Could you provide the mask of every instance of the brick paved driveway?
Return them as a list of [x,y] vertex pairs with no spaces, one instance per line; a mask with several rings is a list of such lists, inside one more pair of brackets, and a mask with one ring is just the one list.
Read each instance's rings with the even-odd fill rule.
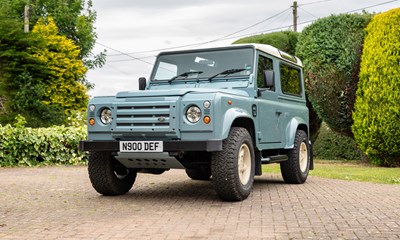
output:
[[280,176],[268,174],[256,178],[253,193],[243,202],[229,203],[220,201],[213,190],[211,181],[194,181],[187,178],[184,171],[172,170],[159,176],[144,174],[139,175],[133,189],[127,195],[116,197],[104,197],[97,194],[92,188],[88,179],[86,167],[51,167],[31,169],[27,168],[0,169],[0,239],[194,239],[400,239],[400,186],[331,180],[312,177],[303,185],[285,185]]

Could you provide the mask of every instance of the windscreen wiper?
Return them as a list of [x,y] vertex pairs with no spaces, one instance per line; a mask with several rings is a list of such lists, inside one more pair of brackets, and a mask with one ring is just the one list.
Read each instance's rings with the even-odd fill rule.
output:
[[247,69],[242,68],[240,69],[229,69],[214,75],[208,78],[209,82],[210,81],[216,77],[220,75],[224,75],[225,73],[225,76],[235,73],[240,72]]
[[204,72],[202,71],[188,71],[190,72],[185,72],[176,76],[171,78],[168,82],[170,83],[178,78],[183,77],[187,78],[189,76],[193,74],[200,74]]

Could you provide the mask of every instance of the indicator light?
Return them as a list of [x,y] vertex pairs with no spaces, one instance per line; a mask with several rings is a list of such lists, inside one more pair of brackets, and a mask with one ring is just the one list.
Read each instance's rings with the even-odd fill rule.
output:
[[203,119],[203,121],[205,124],[209,124],[211,122],[211,118],[209,116],[205,116]]
[[95,123],[95,119],[94,118],[90,118],[89,121],[90,126],[93,126]]

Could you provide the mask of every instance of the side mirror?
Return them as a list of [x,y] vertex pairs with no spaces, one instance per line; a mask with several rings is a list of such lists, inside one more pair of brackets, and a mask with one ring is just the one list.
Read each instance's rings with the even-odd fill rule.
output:
[[274,88],[274,71],[272,70],[265,70],[263,71],[264,83],[265,87],[270,89],[273,90]]
[[145,90],[146,86],[146,79],[145,77],[141,77],[138,79],[139,83],[139,90]]

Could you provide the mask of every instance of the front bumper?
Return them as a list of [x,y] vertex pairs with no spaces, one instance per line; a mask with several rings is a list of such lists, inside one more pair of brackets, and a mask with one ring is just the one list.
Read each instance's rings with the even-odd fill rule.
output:
[[[163,141],[163,151],[166,152],[194,151],[204,151],[209,152],[222,151],[222,140],[209,140],[207,141]],[[104,151],[119,152],[119,141],[115,140],[115,141],[88,140],[79,142],[79,151]]]

